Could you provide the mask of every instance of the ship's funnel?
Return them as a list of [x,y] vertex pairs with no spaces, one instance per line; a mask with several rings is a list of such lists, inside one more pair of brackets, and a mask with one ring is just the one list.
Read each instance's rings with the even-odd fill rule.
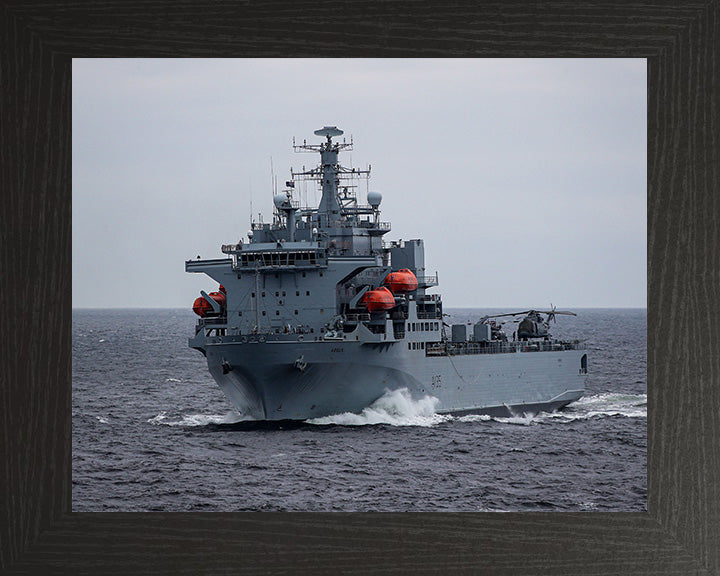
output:
[[278,211],[284,212],[286,219],[286,223],[288,231],[289,242],[295,242],[296,220],[295,216],[296,208],[291,201],[291,197],[287,194],[278,194],[274,196],[274,203]]

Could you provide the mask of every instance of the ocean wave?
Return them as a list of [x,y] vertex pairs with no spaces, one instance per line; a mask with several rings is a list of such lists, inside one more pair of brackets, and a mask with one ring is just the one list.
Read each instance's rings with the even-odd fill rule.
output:
[[619,416],[630,418],[647,418],[647,394],[600,393],[586,396],[574,402],[562,411],[542,415],[542,417],[548,419],[552,418],[570,421]]
[[[520,413],[505,417],[476,414],[457,416],[436,413],[439,399],[428,395],[414,400],[408,390],[404,388],[388,392],[358,414],[349,412],[306,420],[306,424],[314,425],[365,426],[379,425],[432,427],[442,423],[455,421],[464,423],[489,422],[519,426],[529,426],[553,422],[559,423],[608,417],[647,418],[647,395],[605,393],[586,396],[574,402],[560,412]],[[147,420],[149,424],[158,425],[188,427],[235,424],[252,421],[248,416],[234,411],[223,414],[178,414],[170,416],[164,411]]]
[[414,401],[407,388],[392,391],[388,391],[371,405],[365,408],[360,414],[350,413],[345,413],[307,420],[308,424],[327,425],[358,426],[384,424],[395,426],[422,426],[429,427],[451,419],[453,417],[437,414],[435,410],[439,401],[436,397],[426,396]]

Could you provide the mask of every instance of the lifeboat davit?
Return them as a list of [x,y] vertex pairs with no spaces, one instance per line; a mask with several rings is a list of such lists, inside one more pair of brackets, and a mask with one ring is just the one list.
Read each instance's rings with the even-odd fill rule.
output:
[[384,287],[381,287],[374,290],[370,290],[362,297],[361,302],[365,304],[368,310],[372,312],[392,309],[395,305],[395,300],[391,291]]
[[416,290],[418,286],[418,282],[414,273],[407,269],[400,269],[399,271],[388,274],[383,283],[394,293],[407,293]]
[[[214,314],[212,305],[203,297],[201,296],[194,301],[193,310],[198,316],[203,317]],[[207,295],[221,306],[221,308],[225,306],[226,300],[225,294],[221,292],[212,292]]]

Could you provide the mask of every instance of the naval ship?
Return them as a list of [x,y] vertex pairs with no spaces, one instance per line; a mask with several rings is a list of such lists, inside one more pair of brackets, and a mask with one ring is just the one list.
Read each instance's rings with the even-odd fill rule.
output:
[[[222,246],[223,258],[187,260],[186,272],[206,274],[219,285],[213,292],[201,291],[192,308],[199,317],[188,346],[204,354],[212,377],[240,413],[255,420],[304,420],[348,412],[359,413],[390,390],[406,389],[413,399],[434,396],[438,413],[504,416],[559,409],[583,396],[588,359],[583,342],[552,339],[547,327],[557,314],[573,314],[549,309],[481,317],[474,325],[445,323],[441,295],[427,292],[438,286],[438,275],[426,273],[423,240],[384,241],[392,226],[380,218],[381,193],[367,190],[365,204],[358,203],[357,184],[370,178],[370,165],[365,169],[346,168],[339,163],[339,152],[352,150],[353,142],[339,139],[343,131],[332,125],[313,132],[321,142],[293,144],[294,152],[320,153],[320,163],[315,168],[290,171],[292,177],[275,197],[273,222],[252,222],[246,240]],[[322,192],[318,207],[301,206],[294,193],[298,182]],[[501,316],[515,316],[518,328],[510,339],[502,328]]]

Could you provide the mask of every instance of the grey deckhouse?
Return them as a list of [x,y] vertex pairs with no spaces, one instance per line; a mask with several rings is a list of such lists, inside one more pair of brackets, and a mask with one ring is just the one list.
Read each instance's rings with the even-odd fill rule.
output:
[[[381,193],[370,191],[367,195],[367,204],[359,204],[356,195],[357,182],[370,178],[370,167],[364,170],[342,166],[338,159],[339,151],[352,150],[352,141],[332,141],[344,132],[333,126],[314,131],[316,135],[326,138],[323,143],[294,145],[294,151],[319,153],[322,162],[315,168],[292,173],[293,180],[286,182],[286,189],[274,197],[275,214],[272,223],[252,223],[248,242],[221,246],[228,259],[186,261],[187,272],[203,272],[224,286],[227,292],[224,315],[205,319],[209,326],[223,326],[223,334],[278,333],[309,333],[318,335],[365,317],[371,322],[367,309],[359,303],[366,290],[377,287],[392,269],[410,269],[419,280],[417,295],[422,300],[425,296],[424,288],[437,284],[437,277],[425,276],[423,241],[419,240],[383,244],[382,236],[391,230],[390,223],[380,221]],[[302,207],[293,198],[295,182],[304,180],[318,182],[323,190],[318,208]],[[384,331],[386,316],[384,312],[373,319],[370,329]],[[441,313],[439,296],[432,303],[439,319]],[[217,304],[212,298],[206,297],[211,306]]]

